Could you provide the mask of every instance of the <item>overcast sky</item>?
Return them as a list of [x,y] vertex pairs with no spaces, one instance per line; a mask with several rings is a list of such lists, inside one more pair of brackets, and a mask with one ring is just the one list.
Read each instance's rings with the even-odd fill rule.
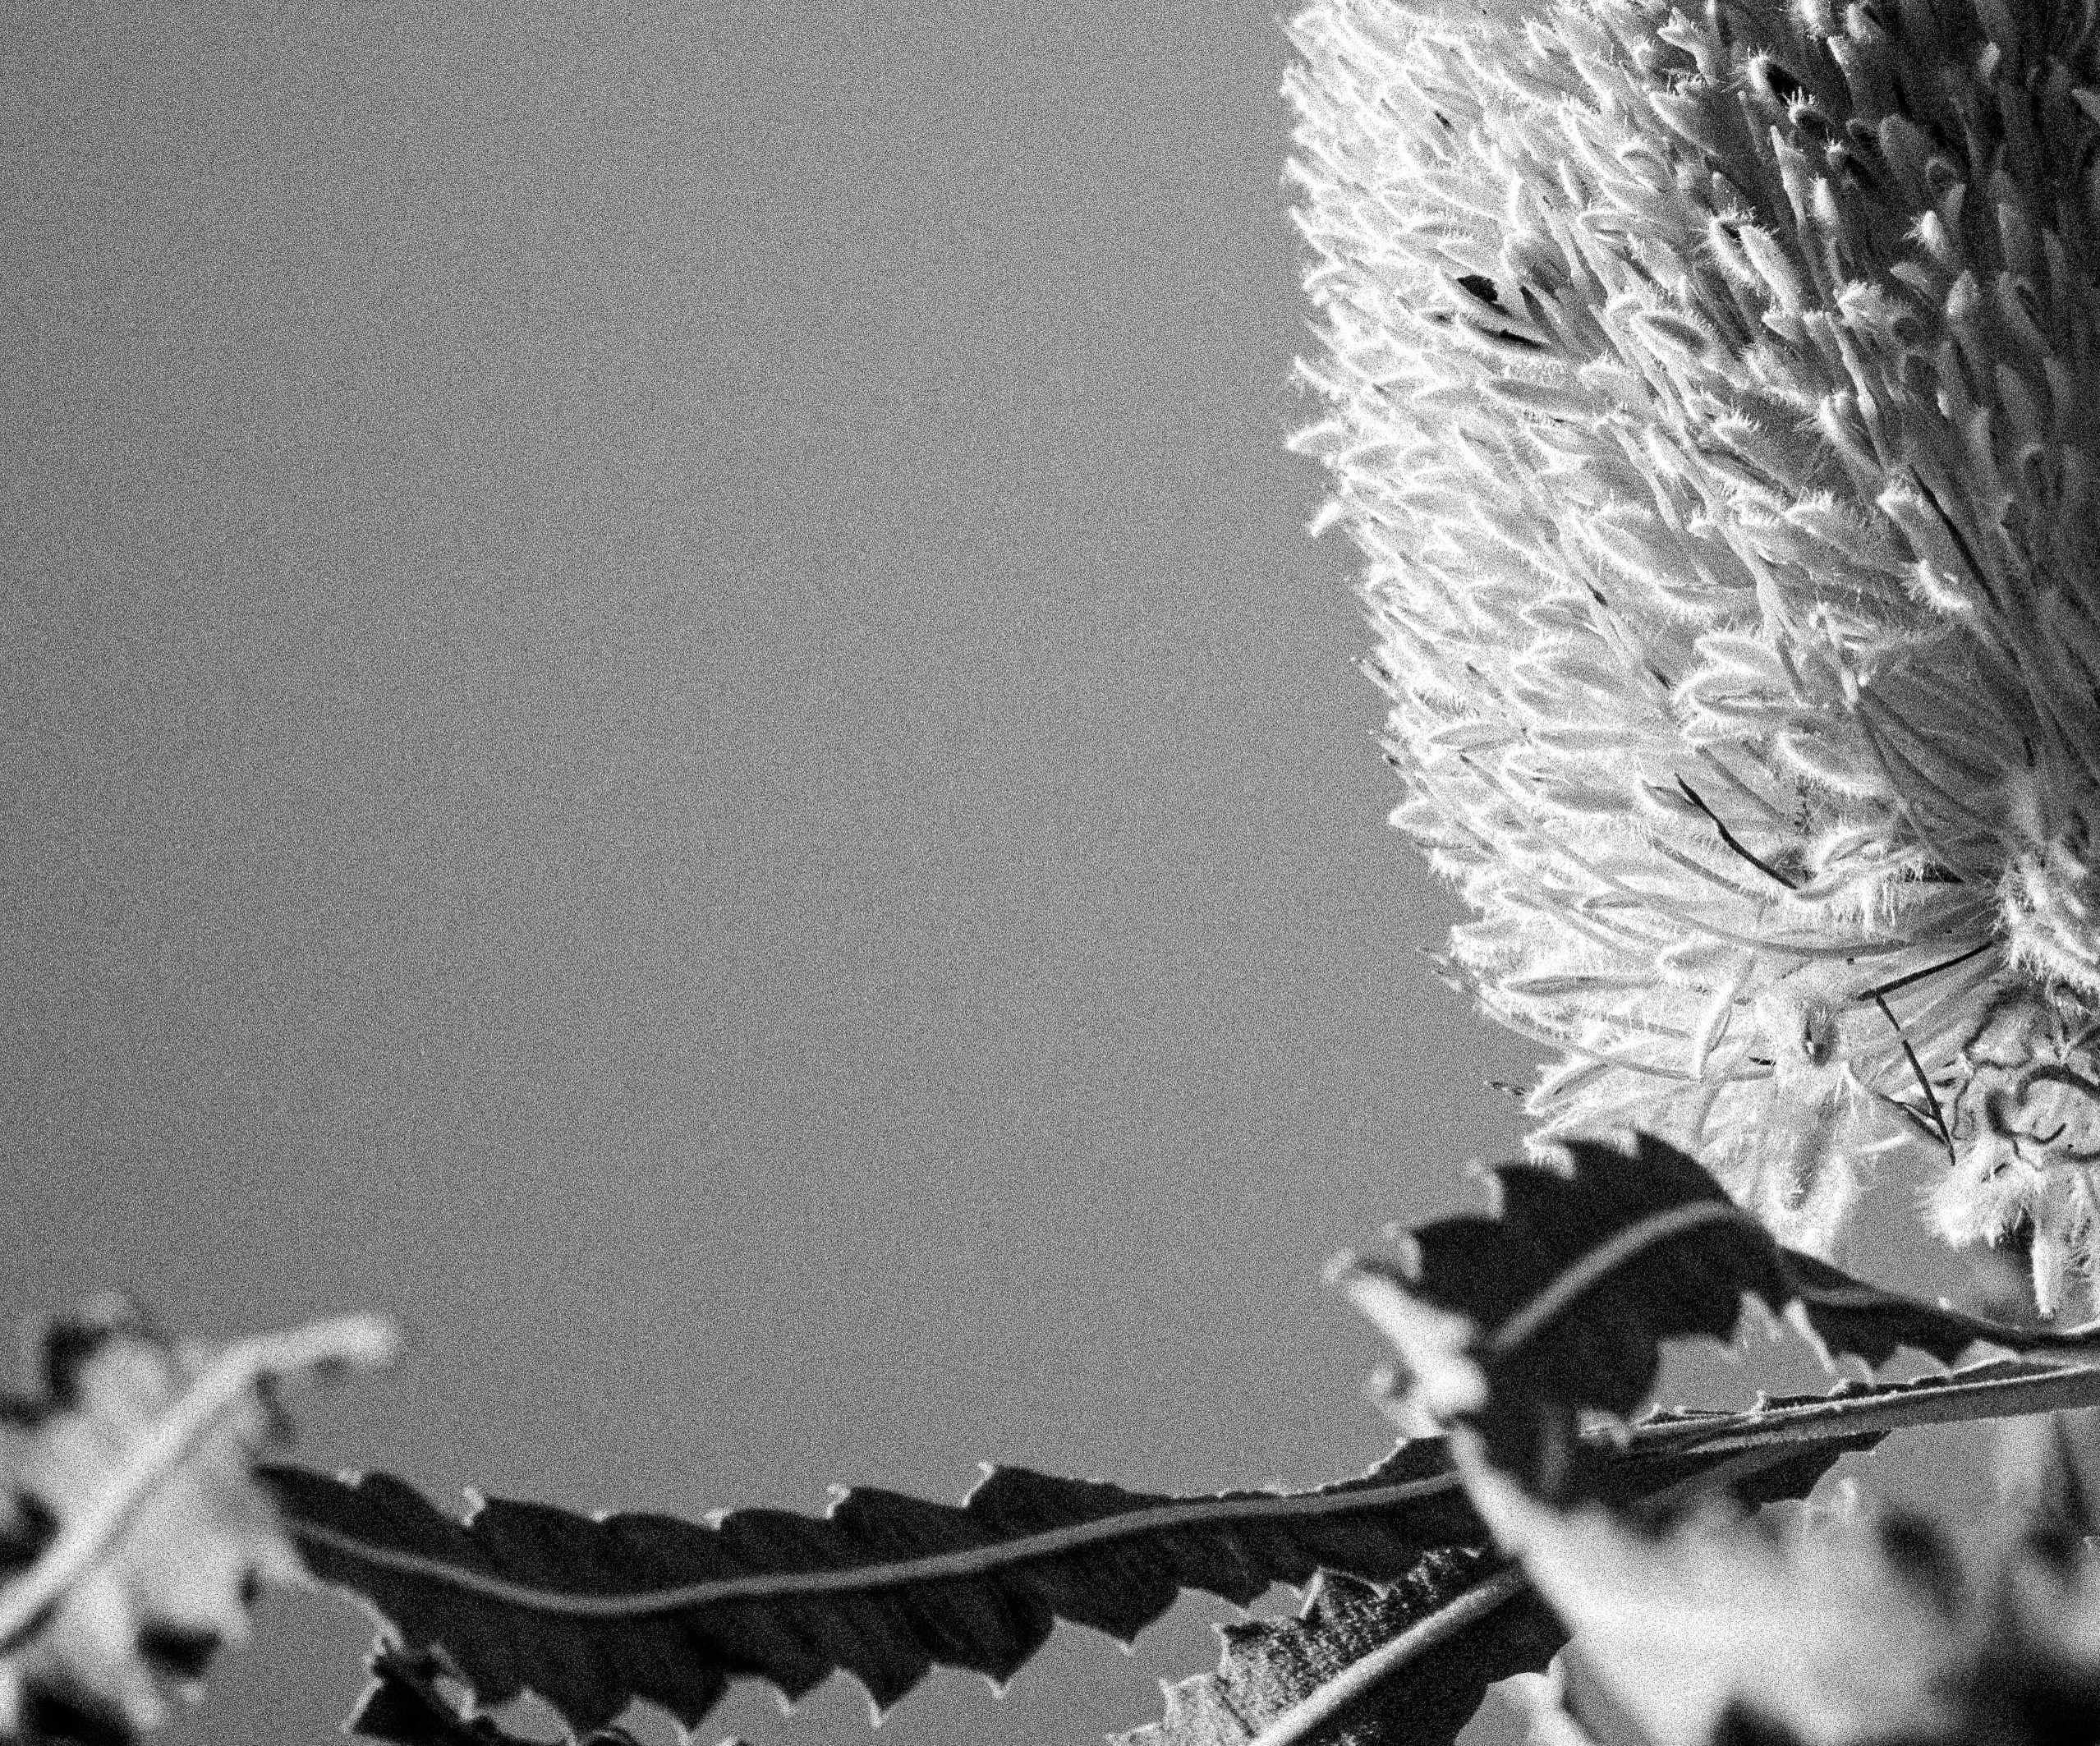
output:
[[[589,1509],[822,1508],[829,1484],[865,1480],[956,1500],[989,1459],[1169,1489],[1335,1478],[1387,1446],[1361,1391],[1376,1342],[1318,1278],[1332,1251],[1471,1199],[1456,1166],[1514,1146],[1517,1112],[1482,1081],[1527,1075],[1534,1051],[1482,1026],[1420,961],[1454,911],[1382,816],[1399,794],[1377,758],[1347,548],[1304,537],[1320,481],[1282,443],[1311,410],[1289,384],[1305,333],[1283,171],[1284,35],[1270,11],[1205,5],[237,6],[155,3],[9,8],[0,76],[0,495],[4,495],[0,1142],[18,1224],[0,1310],[25,1318],[113,1284],[210,1335],[366,1306],[405,1317],[420,1343],[399,1372],[310,1407],[304,1459]],[[1210,1666],[1209,1610],[1188,1607],[1133,1659],[1072,1631],[996,1705],[976,1677],[945,1673],[885,1725],[889,1746],[1048,1746],[1156,1717],[1155,1679]],[[282,1598],[177,1741],[324,1746],[360,1688],[363,1622],[339,1601]],[[833,1744],[866,1739],[862,1693],[835,1680],[791,1724],[754,1688],[702,1731]]]

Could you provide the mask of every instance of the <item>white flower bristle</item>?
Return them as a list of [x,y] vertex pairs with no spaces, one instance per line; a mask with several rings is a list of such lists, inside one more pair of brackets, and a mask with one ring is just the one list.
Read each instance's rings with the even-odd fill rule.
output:
[[1298,214],[1323,351],[1302,367],[1326,409],[1295,441],[1331,472],[1330,522],[1354,538],[1407,800],[1395,814],[1478,915],[1454,932],[1450,960],[1492,1013],[1559,1051],[1531,1100],[1538,1137],[1644,1128],[1693,1151],[1786,1239],[1827,1248],[1855,1194],[1863,1158],[1897,1154],[1950,1239],[2030,1238],[2044,1288],[2090,1271],[2100,1129],[2100,44],[2092,0],[1874,0],[1847,7],[1760,0],[1558,0],[1519,28],[1450,23],[1383,0],[1321,0],[1293,21]]

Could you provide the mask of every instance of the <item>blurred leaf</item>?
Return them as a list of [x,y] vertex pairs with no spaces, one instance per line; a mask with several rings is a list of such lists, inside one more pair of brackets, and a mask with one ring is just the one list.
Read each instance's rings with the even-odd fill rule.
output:
[[0,1403],[0,1731],[11,1739],[124,1741],[168,1720],[163,1681],[177,1682],[192,1697],[218,1648],[246,1636],[249,1610],[263,1581],[301,1582],[306,1574],[250,1468],[255,1446],[286,1433],[266,1386],[269,1378],[305,1369],[384,1360],[394,1342],[384,1325],[356,1317],[213,1349],[171,1342],[126,1301],[111,1296],[51,1326],[43,1340],[39,1397]]
[[1703,1746],[1735,1700],[1820,1741],[1856,1737],[1868,1730],[1898,1734],[1926,1719],[1919,1702],[1958,1645],[1939,1544],[1905,1528],[1907,1556],[1895,1556],[1858,1529],[1811,1536],[1790,1547],[1762,1524],[1695,1524],[1658,1541],[1592,1507],[1565,1515],[1530,1497],[1506,1477],[1483,1469],[1474,1488],[1499,1537],[1576,1638],[1587,1659],[1656,1746]]
[[1913,1743],[1913,1746],[2050,1746],[2100,1738],[2100,1563],[2089,1548],[2066,1556],[2014,1538],[1967,1562],[1933,1523],[1906,1515],[1840,1517],[1790,1539],[1762,1522],[1704,1518],[1658,1538],[1594,1506],[1562,1514],[1485,1467],[1469,1475],[1485,1515],[1574,1636],[1584,1659],[1652,1746],[1781,1746],[1781,1743]]
[[1570,1702],[1567,1676],[1568,1656],[1565,1652],[1555,1656],[1544,1672],[1528,1671],[1514,1675],[1499,1688],[1519,1710],[1525,1724],[1524,1746],[1601,1746]]
[[2077,1542],[2100,1532],[2100,1407],[2011,1420],[2001,1428],[1994,1471],[1998,1502],[2015,1528],[2042,1541]]

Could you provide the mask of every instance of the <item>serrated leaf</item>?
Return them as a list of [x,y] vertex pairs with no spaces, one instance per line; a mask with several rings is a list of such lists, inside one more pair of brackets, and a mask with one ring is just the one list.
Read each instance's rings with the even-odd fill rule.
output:
[[246,1635],[248,1610],[262,1582],[297,1583],[305,1575],[250,1467],[255,1446],[284,1427],[263,1385],[272,1377],[307,1368],[383,1361],[394,1344],[391,1330],[368,1318],[352,1318],[212,1349],[170,1340],[126,1300],[110,1297],[52,1326],[43,1342],[40,1397],[0,1402],[0,1538],[7,1580],[0,1590],[0,1734],[11,1739],[124,1741],[168,1720],[164,1683],[195,1689],[215,1650]]
[[[1165,1719],[1124,1737],[1128,1746],[1448,1746],[1493,1682],[1544,1665],[1565,1633],[1547,1627],[1505,1566],[1472,1548],[1427,1554],[1387,1602],[1374,1601],[1379,1591],[1340,1577],[1321,1579],[1347,1604],[1309,1605],[1298,1620],[1224,1628],[1219,1670],[1168,1688]],[[1654,1522],[1724,1493],[1742,1509],[1805,1496],[1842,1453],[1872,1448],[1890,1429],[2037,1409],[2083,1385],[2088,1399],[2100,1384],[2034,1366],[1997,1361],[1950,1376],[1871,1387],[1846,1384],[1830,1395],[1776,1399],[1741,1413],[1652,1413],[1623,1440],[1597,1431],[1583,1439],[1580,1451],[1588,1493]]]
[[1999,1322],[1877,1289],[1816,1258],[1781,1246],[1688,1156],[1644,1134],[1629,1151],[1586,1141],[1566,1143],[1567,1170],[1510,1163],[1492,1172],[1496,1215],[1445,1219],[1413,1231],[1400,1261],[1348,1257],[1338,1271],[1344,1287],[1394,1342],[1408,1374],[1411,1399],[1439,1423],[1461,1417],[1479,1427],[1494,1463],[1549,1493],[1561,1488],[1581,1409],[1629,1413],[1653,1386],[1664,1340],[1700,1335],[1725,1341],[1735,1336],[1748,1299],[1802,1322],[1826,1350],[1879,1365],[1908,1348],[1948,1363],[1980,1342],[2032,1355],[2100,1356],[2100,1340],[2088,1329],[2061,1332]]
[[853,1674],[881,1712],[905,1695],[935,1663],[969,1668],[1004,1682],[1030,1657],[1061,1618],[1129,1641],[1191,1587],[1245,1605],[1277,1581],[1303,1586],[1322,1567],[1397,1579],[1428,1546],[1481,1542],[1485,1535],[1437,1440],[1405,1445],[1367,1476],[1310,1493],[1240,1492],[1183,1499],[998,1468],[958,1507],[869,1489],[845,1492],[823,1519],[777,1510],[740,1510],[705,1527],[658,1515],[615,1514],[594,1519],[543,1505],[489,1500],[461,1523],[386,1475],[335,1479],[287,1468],[265,1468],[313,1572],[366,1598],[410,1645],[441,1647],[487,1707],[532,1689],[581,1733],[605,1724],[639,1697],[692,1727],[714,1706],[733,1677],[761,1675],[793,1700],[837,1670]]
[[[410,1649],[437,1651],[487,1708],[531,1689],[581,1734],[608,1723],[638,1697],[692,1727],[737,1676],[761,1676],[794,1699],[836,1670],[852,1673],[886,1709],[938,1662],[1008,1679],[1064,1618],[1129,1640],[1190,1587],[1246,1605],[1277,1581],[1303,1587],[1322,1569],[1385,1582],[1411,1582],[1425,1552],[1484,1545],[1487,1536],[1440,1438],[1408,1442],[1362,1477],[1305,1493],[1236,1492],[1195,1499],[1164,1496],[998,1468],[958,1507],[879,1491],[848,1491],[822,1520],[775,1510],[737,1511],[705,1528],[659,1515],[584,1517],[545,1506],[489,1500],[462,1523],[388,1477],[331,1478],[283,1466],[262,1469],[314,1574],[365,1597]],[[1793,1442],[1761,1441],[1725,1418],[1660,1419],[1625,1443],[1596,1443],[1597,1492],[1629,1505],[1714,1477],[1751,1500],[1800,1494],[1844,1448],[1869,1446],[1880,1429],[1850,1421]]]
[[1483,1550],[1454,1550],[1427,1555],[1405,1582],[1383,1589],[1343,1576],[1322,1576],[1297,1618],[1225,1624],[1218,1671],[1165,1687],[1164,1720],[1116,1737],[1114,1746],[1243,1746],[1286,1740],[1307,1746],[1445,1746],[1473,1715],[1489,1683],[1545,1664],[1565,1640],[1565,1632],[1516,1569]]
[[[443,1689],[448,1670],[432,1653],[406,1654],[383,1643],[375,1649],[368,1665],[375,1681],[361,1699],[348,1725],[353,1732],[397,1746],[541,1746],[541,1743],[509,1735],[488,1716],[471,1715]],[[616,1726],[594,1732],[584,1746],[640,1746],[632,1734]]]
[[[462,1715],[533,1690],[581,1734],[604,1725],[639,1698],[693,1726],[734,1677],[762,1677],[794,1698],[837,1669],[852,1672],[886,1705],[937,1662],[1010,1675],[1049,1632],[1053,1615],[1133,1635],[1188,1586],[1245,1603],[1277,1579],[1299,1586],[1323,1568],[1387,1583],[1411,1582],[1425,1554],[1487,1542],[1444,1439],[1409,1442],[1364,1477],[1314,1491],[1170,1498],[999,1469],[960,1508],[873,1492],[848,1493],[823,1521],[774,1510],[735,1513],[706,1528],[651,1515],[587,1519],[541,1506],[489,1502],[462,1523],[384,1476],[333,1479],[282,1466],[263,1469],[315,1574],[368,1600],[411,1656],[429,1654],[471,1693]],[[1578,1445],[1587,1490],[1622,1509],[1651,1509],[1723,1487],[1745,1505],[1804,1495],[1843,1450],[1868,1448],[1891,1428],[2080,1404],[2100,1395],[2100,1373],[2000,1362],[1954,1376],[1774,1402],[1744,1413],[1659,1413],[1625,1435],[1591,1434]]]

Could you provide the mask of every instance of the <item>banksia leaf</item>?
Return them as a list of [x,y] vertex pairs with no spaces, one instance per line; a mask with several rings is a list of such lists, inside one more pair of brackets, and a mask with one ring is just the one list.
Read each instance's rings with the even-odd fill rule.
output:
[[[528,1689],[553,1705],[579,1736],[604,1727],[639,1699],[693,1727],[736,1677],[760,1677],[796,1698],[834,1670],[852,1672],[885,1709],[938,1662],[1008,1678],[1063,1617],[1129,1640],[1188,1587],[1247,1604],[1277,1581],[1303,1587],[1319,1573],[1364,1579],[1395,1598],[1378,1617],[1427,1634],[1403,1652],[1368,1644],[1370,1611],[1330,1599],[1301,1620],[1229,1642],[1221,1693],[1185,1688],[1179,1716],[1298,1709],[1311,1739],[1338,1716],[1453,1715],[1545,1641],[1498,1566],[1481,1558],[1489,1538],[1444,1439],[1409,1440],[1364,1477],[1317,1491],[1172,1499],[999,1468],[959,1508],[867,1491],[846,1493],[823,1521],[771,1510],[734,1512],[705,1527],[647,1515],[585,1518],[549,1508],[490,1500],[462,1524],[385,1477],[335,1480],[284,1467],[264,1468],[296,1543],[317,1575],[365,1599],[382,1619],[386,1640],[357,1726],[410,1746],[504,1738],[485,1712]],[[1951,1377],[1770,1404],[1744,1413],[1655,1414],[1624,1435],[1591,1434],[1577,1444],[1586,1496],[1656,1517],[1717,1493],[1746,1506],[1804,1496],[1843,1452],[1871,1448],[1890,1429],[2090,1400],[2057,1381],[2089,1374],[1989,1367]],[[1242,1648],[1263,1663],[1251,1674],[1239,1668]],[[1333,1623],[1347,1643],[1314,1642]]]
[[[434,1654],[407,1655],[383,1643],[375,1652],[369,1664],[375,1679],[348,1722],[350,1731],[396,1746],[543,1746],[541,1743],[512,1735],[486,1716],[464,1713],[468,1707],[445,1689],[452,1682],[442,1661]],[[640,1746],[632,1734],[616,1726],[594,1731],[582,1746]]]
[[407,1647],[439,1653],[485,1708],[530,1689],[554,1706],[580,1734],[607,1725],[639,1698],[692,1727],[738,1676],[762,1676],[792,1700],[839,1670],[857,1677],[880,1713],[909,1692],[935,1663],[970,1668],[1003,1683],[1034,1653],[1061,1618],[1128,1642],[1190,1587],[1248,1604],[1277,1581],[1303,1585],[1324,1567],[1396,1580],[1430,1547],[1480,1542],[1483,1533],[1438,1440],[1408,1443],[1365,1477],[1311,1493],[1238,1492],[1200,1499],[1153,1496],[1007,1468],[994,1469],[959,1507],[865,1488],[843,1493],[821,1520],[778,1510],[739,1510],[705,1526],[650,1514],[585,1517],[545,1506],[489,1500],[462,1523],[383,1474],[336,1480],[285,1467],[265,1470],[315,1574],[366,1598]]
[[1496,1214],[1441,1220],[1413,1231],[1399,1260],[1344,1257],[1338,1279],[1399,1349],[1411,1400],[1435,1423],[1464,1419],[1481,1427],[1491,1461],[1544,1491],[1565,1486],[1580,1413],[1589,1408],[1626,1416],[1653,1386],[1664,1341],[1697,1335],[1733,1339],[1749,1298],[1799,1322],[1827,1351],[1879,1366],[1907,1348],[1949,1363],[1979,1342],[2017,1353],[2100,1364],[2100,1330],[2061,1331],[2001,1322],[1881,1291],[1812,1257],[1781,1247],[1693,1160],[1661,1141],[1643,1135],[1628,1151],[1583,1141],[1566,1144],[1565,1169],[1507,1164],[1491,1174]]
[[0,1588],[0,1736],[28,1741],[126,1741],[168,1719],[163,1684],[178,1683],[192,1696],[214,1652],[246,1635],[248,1611],[262,1583],[301,1583],[305,1574],[250,1465],[257,1446],[284,1433],[283,1420],[261,1388],[273,1376],[320,1367],[383,1362],[394,1342],[384,1324],[356,1317],[213,1349],[171,1342],[122,1300],[108,1298],[53,1326],[44,1341],[40,1397],[0,1402],[0,1479],[4,1481],[6,1582]]
[[[1522,1574],[1477,1541],[1425,1553],[1399,1580],[1373,1585],[1324,1574],[1298,1618],[1225,1625],[1219,1670],[1166,1688],[1165,1718],[1122,1738],[1124,1746],[1447,1746],[1495,1681],[1545,1666],[1565,1633],[1541,1608]],[[1844,1387],[1827,1396],[1769,1399],[1742,1412],[1652,1412],[1620,1439],[1595,1431],[1579,1440],[1574,1463],[1585,1496],[1652,1526],[1707,1509],[1721,1498],[1740,1509],[1805,1497],[1842,1453],[1867,1450],[1891,1430],[1969,1418],[2032,1413],[2100,1398],[2100,1374],[1999,1361],[1902,1384]]]
[[1287,1740],[1310,1746],[1448,1746],[1474,1713],[1489,1683],[1542,1666],[1565,1640],[1565,1632],[1513,1565],[1482,1549],[1457,1549],[1427,1555],[1404,1581],[1380,1588],[1344,1577],[1322,1576],[1297,1618],[1225,1624],[1219,1670],[1165,1688],[1165,1718],[1115,1738],[1112,1746],[1240,1746]]
[[[882,1711],[903,1697],[935,1663],[969,1667],[1004,1681],[1032,1655],[1060,1617],[1130,1640],[1189,1587],[1247,1604],[1278,1580],[1302,1587],[1325,1571],[1371,1578],[1400,1596],[1376,1616],[1417,1621],[1496,1577],[1478,1556],[1487,1537],[1441,1438],[1408,1441],[1365,1477],[1316,1491],[1172,1498],[996,1468],[960,1508],[864,1490],[846,1493],[823,1521],[771,1510],[735,1512],[705,1528],[656,1516],[582,1517],[540,1506],[489,1500],[462,1524],[384,1475],[336,1481],[286,1467],[265,1469],[308,1564],[324,1579],[365,1597],[384,1621],[389,1642],[356,1725],[378,1738],[409,1744],[503,1739],[484,1712],[529,1689],[555,1707],[579,1735],[604,1726],[639,1698],[694,1727],[736,1676],[761,1676],[794,1699],[836,1670],[853,1673]],[[1882,1429],[1869,1419],[1780,1427],[1730,1415],[1661,1420],[1592,1452],[1594,1491],[1628,1507],[1715,1486],[1748,1503],[1804,1495],[1844,1450],[1871,1447]],[[1508,1581],[1495,1589],[1496,1624],[1472,1629],[1475,1597],[1460,1616],[1464,1638],[1426,1664],[1445,1704],[1480,1692],[1540,1638]],[[1301,1671],[1356,1660],[1371,1615],[1346,1607],[1350,1644],[1318,1646],[1303,1635],[1264,1638],[1275,1651],[1261,1688],[1282,1702],[1284,1656],[1298,1655]],[[1324,1631],[1332,1601],[1301,1623],[1302,1632]],[[441,1678],[466,1689],[457,1702],[439,1689]]]
[[1307,442],[1332,480],[1319,525],[1345,527],[1360,549],[1406,828],[1479,914],[1455,933],[1450,961],[1491,1013],[1562,1054],[1531,1097],[1539,1138],[1643,1128],[1709,1160],[1731,1195],[1794,1247],[1827,1253],[1874,1161],[1932,1189],[1932,1220],[1950,1242],[2028,1240],[2045,1312],[2082,1280],[2100,1234],[2100,208],[2089,170],[2100,149],[2100,24],[2087,6],[2020,0],[1852,8],[1771,0],[1556,0],[1516,30],[1432,21],[1391,0],[1317,0],[1293,21],[1298,214],[1324,353],[1303,374],[1327,404]]

